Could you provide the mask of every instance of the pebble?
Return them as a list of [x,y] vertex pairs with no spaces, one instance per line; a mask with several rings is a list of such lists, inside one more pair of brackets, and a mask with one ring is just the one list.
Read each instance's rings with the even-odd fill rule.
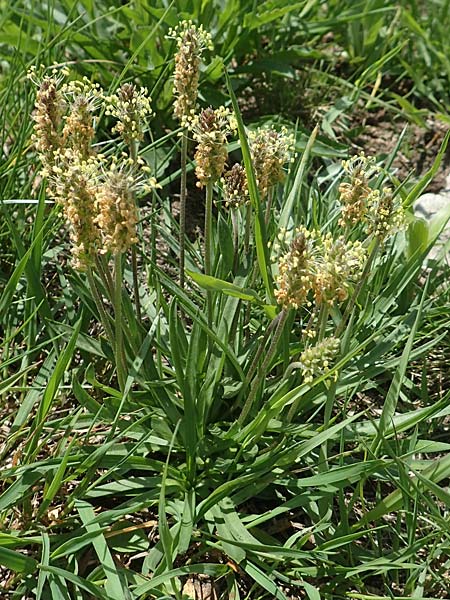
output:
[[[450,204],[450,173],[446,179],[445,188],[436,194],[432,193],[426,193],[418,198],[414,205],[414,211],[415,215],[429,221],[442,209]],[[438,244],[442,244],[446,242],[450,239],[450,219],[439,238]],[[433,249],[431,255],[436,255],[437,252]]]

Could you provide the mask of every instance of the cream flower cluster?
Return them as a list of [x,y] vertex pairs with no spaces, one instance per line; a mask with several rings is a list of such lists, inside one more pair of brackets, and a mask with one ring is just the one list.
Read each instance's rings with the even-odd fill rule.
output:
[[127,145],[131,145],[134,140],[141,141],[144,136],[144,128],[146,119],[152,116],[151,99],[148,94],[148,89],[142,86],[139,90],[134,84],[126,83],[121,86],[116,94],[110,95],[105,97],[106,109],[105,114],[110,115],[117,119],[117,123],[112,131],[119,133]]
[[363,154],[359,154],[343,162],[343,167],[350,181],[341,183],[339,187],[339,198],[341,205],[341,218],[339,222],[340,226],[354,225],[359,222],[364,224],[367,234],[375,236],[381,241],[403,228],[405,224],[405,212],[390,188],[384,187],[381,191],[370,187],[372,178],[380,172],[380,168],[376,165],[374,157],[367,157]]
[[[330,306],[346,299],[351,285],[360,277],[366,256],[364,248],[360,242],[345,241],[342,236],[336,239],[329,234],[324,235],[316,230],[309,230],[302,226],[295,229],[295,235],[288,251],[278,259],[278,274],[276,278],[277,288],[275,295],[278,302],[284,307],[297,309],[304,304],[310,306],[313,298],[318,305],[325,303]],[[280,232],[280,240],[284,238],[285,232]]]
[[316,344],[305,349],[300,356],[299,360],[304,376],[304,383],[311,383],[315,377],[328,372],[333,361],[339,353],[340,345],[339,339],[332,337],[325,338]]
[[[35,125],[33,139],[43,166],[42,172],[48,181],[48,193],[63,209],[65,217],[69,223],[74,267],[82,271],[92,264],[96,254],[110,252],[114,254],[124,252],[137,241],[136,232],[137,216],[134,195],[136,191],[147,192],[157,187],[156,180],[148,174],[148,169],[142,159],[132,160],[126,155],[111,159],[95,152],[92,145],[95,133],[94,112],[105,103],[105,96],[102,89],[86,80],[62,83],[67,72],[54,72],[50,76],[46,76],[37,82],[35,72],[30,73],[30,79],[38,85],[34,116]],[[144,91],[136,92],[133,86],[126,88],[121,87],[123,94],[118,93],[119,105],[124,111],[137,110],[136,118],[149,113]],[[135,138],[138,128],[132,114],[122,131],[124,138],[126,126],[130,126],[130,135]],[[127,92],[132,99],[127,106],[124,100]]]
[[54,164],[48,177],[51,184],[52,195],[56,202],[62,205],[65,217],[70,224],[70,237],[72,244],[71,250],[73,258],[73,267],[79,270],[83,270],[94,261],[98,246],[101,242],[101,234],[95,220],[95,202],[99,184],[100,160],[98,156],[85,158],[72,149],[68,148],[63,151],[56,150],[54,154]]
[[[39,78],[36,67],[32,67],[26,76],[38,87],[37,91],[35,105],[35,109],[32,117],[34,121],[34,132],[32,138],[33,143],[38,153],[44,169],[48,170],[53,164],[53,154],[55,149],[60,148],[61,144],[63,118],[66,108],[66,103],[63,95],[61,91],[61,84],[66,74],[65,72],[61,73],[57,69],[53,69],[51,75],[47,75]],[[40,69],[45,69],[42,65]]]
[[66,100],[67,107],[70,107],[69,113],[63,117],[64,122],[64,126],[62,134],[62,146],[66,148],[72,148],[78,152],[81,156],[86,157],[92,154],[92,143],[95,135],[94,122],[94,114],[101,106],[101,89],[99,84],[94,84],[85,77],[81,80],[75,80],[62,84],[61,91]]
[[340,226],[352,225],[365,220],[367,209],[367,201],[372,191],[369,185],[372,177],[379,172],[379,168],[375,163],[375,159],[371,157],[367,157],[362,153],[353,157],[348,160],[343,160],[342,165],[350,181],[341,183],[339,189],[341,208]]
[[175,56],[175,62],[174,83],[173,92],[175,96],[174,111],[175,116],[180,120],[189,116],[195,110],[197,99],[201,56],[206,49],[213,50],[211,35],[204,30],[202,26],[196,26],[191,20],[183,21],[174,28],[170,29],[167,37],[170,39],[176,39],[178,50]]
[[226,171],[222,179],[223,190],[225,203],[227,207],[237,208],[245,204],[249,201],[249,196],[246,172],[242,164],[236,162],[230,170]]
[[192,115],[184,121],[192,132],[193,137],[197,144],[195,156],[196,164],[197,186],[203,187],[210,182],[215,182],[221,177],[228,157],[228,154],[226,146],[228,137],[234,133],[237,129],[237,123],[233,112],[224,107],[213,109],[209,107],[203,110],[197,115]]
[[375,236],[381,241],[406,227],[406,215],[404,210],[390,188],[385,186],[382,190],[374,190],[368,200],[367,223],[367,233]]
[[285,174],[285,165],[294,161],[295,147],[295,140],[293,135],[289,133],[287,129],[284,127],[279,131],[273,128],[259,128],[254,131],[249,132],[249,141],[251,157],[259,191],[263,199],[272,187],[284,180]]

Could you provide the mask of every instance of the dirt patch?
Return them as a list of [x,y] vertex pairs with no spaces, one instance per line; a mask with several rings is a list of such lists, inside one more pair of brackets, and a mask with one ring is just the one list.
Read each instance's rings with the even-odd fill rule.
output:
[[[352,119],[349,131],[346,135],[350,138],[352,152],[356,153],[362,150],[367,155],[377,156],[390,154],[397,144],[403,130],[406,129],[400,148],[393,162],[392,166],[398,179],[403,182],[409,175],[416,179],[422,177],[432,166],[448,129],[447,125],[430,116],[425,121],[426,128],[416,124],[412,124],[403,118],[395,118],[384,109],[375,112],[366,114],[356,113]],[[439,169],[432,181],[426,191],[436,193],[446,188],[445,180],[450,170],[450,153],[448,149]]]

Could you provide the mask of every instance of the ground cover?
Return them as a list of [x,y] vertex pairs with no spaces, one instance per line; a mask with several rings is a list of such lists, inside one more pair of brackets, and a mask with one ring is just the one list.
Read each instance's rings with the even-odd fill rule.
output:
[[428,223],[413,215],[412,205],[425,189],[438,189],[447,167],[449,89],[448,42],[449,9],[446,2],[246,2],[85,2],[2,3],[0,50],[1,140],[0,304],[1,376],[0,560],[4,598],[429,598],[449,597],[449,495],[449,292],[448,248],[434,246],[450,214],[447,206]]

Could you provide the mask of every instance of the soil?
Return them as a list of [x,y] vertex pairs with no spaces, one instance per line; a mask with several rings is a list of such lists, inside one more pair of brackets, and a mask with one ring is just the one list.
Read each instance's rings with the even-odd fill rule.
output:
[[[364,114],[355,113],[350,128],[350,133],[360,131],[351,142],[351,153],[357,153],[362,150],[367,155],[377,156],[390,154],[394,149],[402,132],[406,127],[406,132],[392,166],[400,183],[410,176],[418,180],[432,167],[449,126],[430,115],[425,121],[426,127],[410,123],[404,118],[395,118],[383,109],[378,111]],[[450,171],[450,152],[448,148],[446,153],[437,173],[427,188],[427,192],[437,193],[445,189],[446,178]]]
[[[400,183],[408,177],[420,179],[432,166],[449,125],[439,120],[433,115],[431,106],[422,98],[422,105],[415,107],[421,115],[416,118],[417,123],[410,121],[407,117],[384,108],[367,108],[366,101],[349,106],[348,110],[344,110],[332,124],[336,140],[349,148],[349,156],[362,151],[369,156],[388,156],[394,149],[405,127],[405,134],[392,166]],[[321,122],[326,114],[343,100],[341,87],[315,82],[314,86],[309,85],[307,72],[297,71],[291,85],[281,84],[279,78],[263,76],[256,77],[240,91],[238,101],[245,124],[273,114],[292,124],[297,119],[301,126],[310,132],[316,124]],[[450,146],[440,167],[426,191],[436,193],[445,189],[445,180],[450,171]],[[380,87],[387,92],[392,91],[401,96],[408,96],[414,83],[408,80],[392,81],[385,76]],[[346,67],[338,64],[334,66],[339,72]],[[340,74],[345,78],[345,70]]]

